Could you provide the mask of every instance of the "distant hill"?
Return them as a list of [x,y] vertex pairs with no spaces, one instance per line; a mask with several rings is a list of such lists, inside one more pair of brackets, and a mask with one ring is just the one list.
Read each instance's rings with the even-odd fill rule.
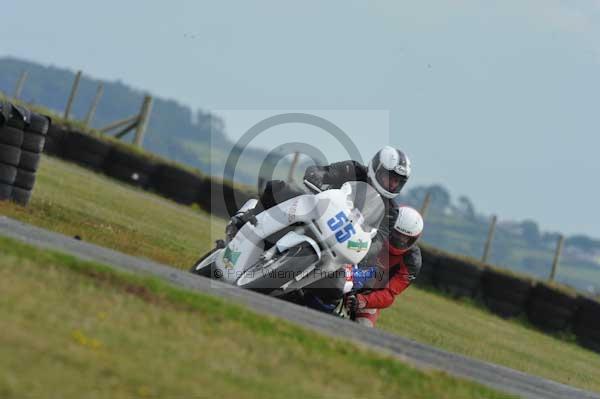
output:
[[[218,116],[203,110],[194,111],[174,100],[154,97],[154,104],[144,143],[146,149],[171,159],[197,168],[208,174],[212,166],[223,166],[234,144],[226,136],[224,122]],[[28,77],[21,95],[22,100],[56,110],[60,115],[64,110],[76,72],[70,70],[7,57],[0,57],[0,90],[9,96],[13,95],[17,81],[22,71],[27,71]],[[119,81],[111,82],[91,78],[84,73],[73,108],[72,116],[76,119],[84,120],[99,84],[104,83],[104,93],[97,110],[92,126],[98,128],[116,120],[128,117],[139,112],[143,97],[146,93],[140,90],[132,88]],[[265,151],[250,148],[244,151],[243,164],[240,172],[236,172],[236,177],[241,183],[256,184],[259,167],[267,156]],[[279,166],[283,170],[289,165],[289,161],[282,161]]]

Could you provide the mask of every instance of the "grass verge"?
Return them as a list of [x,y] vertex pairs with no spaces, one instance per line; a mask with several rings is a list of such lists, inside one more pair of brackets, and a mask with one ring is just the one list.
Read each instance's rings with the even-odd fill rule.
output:
[[121,183],[60,160],[44,156],[40,167],[30,205],[26,208],[7,202],[0,202],[0,213],[35,225],[71,236],[79,236],[84,240],[137,256],[141,256],[182,268],[188,267],[203,253],[212,247],[211,237],[216,237],[224,231],[224,221],[203,211],[181,206],[157,196]]
[[505,320],[492,314],[482,306],[469,301],[458,301],[431,290],[418,289],[412,286],[397,299],[392,307],[383,311],[379,324],[380,328],[418,341],[475,358],[517,369],[528,373],[586,389],[600,392],[600,356],[576,344],[574,340],[563,337],[549,335],[536,329],[524,320]]
[[180,290],[159,280],[116,272],[107,267],[54,252],[40,250],[6,238],[0,238],[0,310],[3,322],[3,332],[0,337],[0,396],[4,398],[50,397],[73,398],[88,397],[132,398],[208,397],[265,398],[275,397],[302,398],[382,398],[386,397],[447,398],[503,398],[509,396],[438,372],[424,372],[346,342],[330,339],[279,320],[257,315],[242,307],[208,296]]

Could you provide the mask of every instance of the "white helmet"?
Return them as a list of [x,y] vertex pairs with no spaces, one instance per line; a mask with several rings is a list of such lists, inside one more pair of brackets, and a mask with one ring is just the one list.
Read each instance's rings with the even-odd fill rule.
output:
[[411,171],[411,163],[407,156],[401,151],[390,146],[385,146],[373,157],[368,166],[368,173],[369,183],[374,186],[377,191],[384,197],[391,199],[397,196],[408,179]]
[[419,212],[412,208],[407,206],[400,206],[397,210],[398,213],[392,230],[390,236],[389,243],[391,247],[400,252],[404,252],[411,248],[418,240],[422,233],[424,224],[423,219]]

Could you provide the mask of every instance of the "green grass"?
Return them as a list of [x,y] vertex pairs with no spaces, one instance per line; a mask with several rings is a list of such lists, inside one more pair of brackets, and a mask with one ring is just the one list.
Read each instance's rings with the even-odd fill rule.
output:
[[419,371],[394,359],[371,352],[349,343],[328,338],[276,319],[257,315],[246,309],[219,299],[180,290],[159,280],[114,272],[107,267],[53,252],[41,250],[0,237],[0,312],[3,321],[0,339],[0,398],[213,398],[322,398],[503,398],[508,396],[472,383],[450,377],[443,373]]
[[224,221],[205,212],[181,206],[141,190],[136,190],[105,177],[56,159],[45,157],[38,172],[36,184],[30,205],[26,208],[10,203],[0,203],[0,213],[33,224],[71,236],[78,235],[84,240],[122,251],[133,255],[146,257],[183,268],[190,266],[192,262],[212,246],[211,237],[220,236],[224,229]]
[[482,307],[469,301],[457,301],[434,292],[412,287],[395,300],[394,306],[382,312],[379,324],[380,328],[409,338],[454,352],[517,369],[532,374],[594,391],[600,391],[600,356],[579,346],[567,336],[560,337],[545,334],[532,327],[524,320],[512,321],[504,320],[490,313]]
[[[180,206],[55,159],[45,159],[42,164],[31,204],[27,209],[12,204],[0,203],[0,213],[37,225],[71,235],[81,235],[83,239],[128,253],[153,259],[186,269],[203,252],[210,248],[212,238],[222,237],[224,221],[187,207]],[[505,321],[470,303],[458,302],[442,295],[411,287],[397,299],[393,307],[384,311],[380,323],[380,328],[452,351],[496,363],[586,389],[600,391],[600,356],[560,337],[548,336],[520,321]]]

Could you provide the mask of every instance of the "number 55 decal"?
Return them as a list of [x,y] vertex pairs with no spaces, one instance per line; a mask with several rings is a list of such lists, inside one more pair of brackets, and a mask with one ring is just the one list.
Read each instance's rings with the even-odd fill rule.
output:
[[342,243],[346,241],[355,234],[354,226],[349,222],[347,217],[343,212],[339,212],[335,217],[328,220],[327,224],[331,231],[335,233],[336,240],[340,243]]

